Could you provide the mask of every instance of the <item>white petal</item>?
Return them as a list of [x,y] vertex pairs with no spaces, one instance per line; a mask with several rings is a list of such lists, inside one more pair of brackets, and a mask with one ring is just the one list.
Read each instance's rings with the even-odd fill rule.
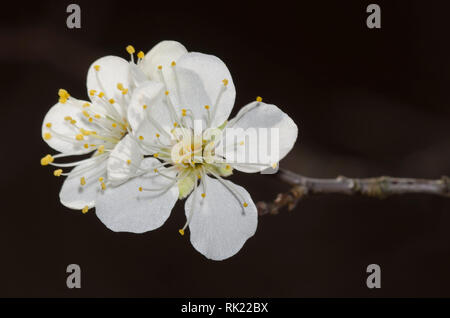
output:
[[[84,148],[84,144],[89,143],[89,141],[84,140],[80,141],[75,139],[75,136],[81,132],[65,118],[68,116],[75,120],[77,127],[87,130],[97,130],[97,126],[90,123],[82,113],[82,105],[86,102],[70,99],[64,104],[59,103],[55,104],[47,113],[42,124],[42,138],[46,141],[49,146],[58,151],[64,153],[76,153],[81,154],[90,152],[93,150]],[[51,136],[50,140],[45,137],[48,132]],[[51,128],[47,127],[47,123],[51,125]]]
[[108,182],[114,185],[118,185],[124,182],[135,175],[143,159],[143,155],[138,144],[128,133],[115,147],[111,153],[109,158],[107,162],[107,166]]
[[[178,191],[176,185],[170,186],[173,181],[162,176],[149,173],[140,177],[136,177],[117,187],[112,187],[108,188],[98,197],[96,205],[96,213],[100,220],[111,230],[117,232],[126,232],[141,233],[153,230],[163,225],[166,220],[169,216],[172,209],[178,198]],[[157,165],[159,161],[152,158],[148,158],[143,161],[146,167]],[[165,190],[157,191],[138,191],[139,187],[154,189],[161,188],[166,188]],[[168,175],[172,175],[163,168],[157,168]]]
[[181,43],[174,41],[162,41],[153,47],[144,57],[144,58],[140,64],[139,62],[139,66],[147,76],[151,80],[160,81],[160,72],[157,66],[162,66],[162,70],[164,77],[168,83],[171,83],[169,89],[173,88],[174,79],[171,64],[174,60],[176,62],[181,56],[187,53],[186,49]]
[[[155,134],[159,134],[161,142],[165,144],[169,144],[169,140],[167,138],[155,124],[169,132],[173,127],[173,122],[172,122],[166,101],[166,97],[164,94],[164,86],[162,83],[151,81],[147,81],[134,91],[128,109],[128,120],[133,130],[137,136],[143,136],[144,140],[143,143],[148,142],[155,143],[157,138]],[[153,118],[153,122],[147,119],[149,117]]]
[[[95,90],[96,94],[103,92],[107,100],[112,99],[120,102],[123,97],[122,91],[119,90],[117,86],[120,82],[124,88],[131,90],[134,88],[133,78],[131,74],[130,65],[125,59],[114,56],[106,56],[95,61],[89,68],[87,78],[87,83],[88,95],[91,90]],[[117,103],[113,105],[122,116],[123,116],[122,110]],[[99,65],[99,70],[94,69]]]
[[145,83],[148,79],[141,67],[132,62],[130,62],[130,68],[131,76],[133,83],[135,87],[138,87]]
[[[217,155],[224,155],[227,160],[234,161],[241,158],[246,158],[242,164],[233,164],[234,168],[240,171],[249,173],[258,172],[268,168],[270,166],[256,165],[252,165],[255,161],[250,160],[249,153],[255,154],[254,148],[258,153],[259,158],[256,161],[260,163],[275,164],[287,155],[294,145],[297,138],[298,132],[297,126],[294,122],[287,114],[280,110],[277,106],[260,102],[252,102],[241,109],[235,118],[232,119],[225,130],[224,144],[226,149],[222,147],[218,147],[216,151]],[[259,128],[264,128],[268,129],[267,135],[269,139],[267,143],[271,147],[271,137],[272,136],[271,128],[278,129],[278,158],[272,162],[260,158],[270,158],[268,151],[264,151],[260,146],[264,136]],[[245,131],[254,130],[256,138],[248,138],[243,145],[238,144],[235,149],[229,145],[236,143],[229,137],[228,129],[241,129]],[[236,139],[241,140],[245,134],[240,134],[242,135]]]
[[190,231],[190,240],[195,249],[210,259],[217,260],[222,260],[230,257],[237,253],[242,247],[248,238],[254,235],[257,227],[257,211],[256,207],[247,191],[242,187],[238,186],[227,180],[224,181],[235,189],[245,200],[248,206],[243,208],[242,202],[238,201],[234,195],[222,184],[217,180],[206,176],[202,180],[206,185],[206,194],[205,199],[201,197],[202,188],[201,186],[189,196],[185,204],[185,211],[187,219],[191,213],[194,199],[193,215],[189,225]]
[[[99,157],[97,160],[82,164],[74,168],[67,177],[64,182],[59,195],[61,203],[67,207],[73,209],[83,209],[86,205],[90,208],[95,205],[95,201],[98,195],[102,191],[99,177],[106,178],[106,160]],[[85,185],[81,185],[81,179],[83,176],[85,180]]]
[[[181,109],[187,109],[192,111],[193,118],[196,120],[202,120],[202,128],[206,130],[207,111],[204,106],[208,105],[210,106],[212,102],[208,95],[200,78],[195,72],[178,66],[176,70],[177,75],[178,93],[179,91],[178,97],[175,101],[174,106],[179,106],[175,108],[177,112],[181,112]],[[188,121],[188,126],[191,126],[189,119]]]
[[[177,69],[182,68],[190,70],[194,72],[198,75],[211,102],[210,109],[213,118],[212,123],[212,127],[219,127],[224,121],[228,119],[233,107],[236,93],[230,72],[224,63],[216,56],[193,52],[184,55],[179,60],[177,64]],[[225,86],[222,80],[227,80],[228,84]]]

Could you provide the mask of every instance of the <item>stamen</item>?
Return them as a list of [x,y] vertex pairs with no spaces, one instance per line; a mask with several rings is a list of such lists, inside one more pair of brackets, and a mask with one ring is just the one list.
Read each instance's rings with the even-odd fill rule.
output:
[[85,177],[81,177],[80,180],[80,185],[83,186],[87,183],[86,182]]
[[143,59],[144,57],[145,56],[143,51],[141,51],[137,53],[137,57],[140,59]]
[[104,182],[101,182],[101,189],[104,190],[106,189],[106,186]]
[[134,54],[135,52],[135,50],[133,46],[132,45],[128,45],[126,48],[127,52],[130,54]]
[[128,45],[126,48],[127,52],[129,53],[131,57],[131,60],[134,64],[134,59],[133,55],[135,52],[135,50],[133,46],[132,45]]
[[47,129],[48,128],[51,128],[52,126],[52,124],[50,122],[46,124]]
[[97,71],[101,70],[100,69],[100,66],[98,65],[94,65],[94,69]]
[[44,157],[40,159],[42,160],[40,162],[42,166],[44,166],[48,165],[54,161],[53,155],[52,157],[50,154],[48,154]]
[[52,137],[52,135],[51,134],[47,132],[47,133],[44,134],[44,139],[47,140],[51,139]]
[[62,172],[63,174],[63,170],[61,169],[56,169],[57,170],[54,170],[53,174],[55,174],[53,175],[57,177],[61,176]]
[[258,102],[262,102],[262,97],[258,96],[257,98],[256,96],[256,101]]
[[86,206],[82,209],[82,213],[84,214],[88,212],[89,208],[90,207]]

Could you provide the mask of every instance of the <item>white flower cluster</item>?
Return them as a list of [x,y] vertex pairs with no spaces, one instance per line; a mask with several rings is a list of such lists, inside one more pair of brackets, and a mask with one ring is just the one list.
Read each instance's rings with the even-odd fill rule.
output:
[[[131,62],[115,56],[106,56],[95,61],[88,70],[87,88],[90,101],[78,100],[63,89],[59,89],[59,102],[48,110],[42,125],[42,138],[59,154],[43,156],[40,164],[55,166],[54,176],[66,176],[60,194],[60,200],[65,206],[86,212],[95,206],[97,216],[110,230],[138,233],[154,230],[165,222],[177,200],[187,198],[185,204],[186,223],[179,231],[182,236],[189,226],[191,243],[201,253],[212,260],[223,260],[237,253],[249,237],[253,236],[257,227],[257,209],[249,194],[244,188],[224,179],[236,170],[249,173],[258,172],[275,165],[292,149],[297,137],[297,127],[291,118],[274,105],[264,103],[260,97],[240,110],[234,119],[227,120],[234,105],[236,91],[230,73],[224,63],[215,56],[187,51],[183,45],[174,41],[162,41],[146,54],[139,52],[135,61],[135,49],[131,46],[127,47]],[[247,139],[246,130],[256,128],[277,129],[277,162],[246,162],[231,160],[259,146],[258,138]],[[85,159],[69,163],[61,158],[85,155]],[[226,138],[231,128],[238,132],[233,138]],[[258,129],[253,132],[258,136],[262,130]]]

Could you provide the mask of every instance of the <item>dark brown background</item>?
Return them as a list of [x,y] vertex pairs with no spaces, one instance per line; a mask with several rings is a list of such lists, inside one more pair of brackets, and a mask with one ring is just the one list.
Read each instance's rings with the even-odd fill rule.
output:
[[[50,168],[38,165],[40,157],[52,151],[40,138],[41,122],[46,112],[57,100],[57,90],[62,87],[78,98],[86,98],[85,77],[89,63],[102,56],[112,54],[128,58],[124,47],[129,44],[146,51],[162,39],[179,40],[190,50],[217,55],[227,63],[237,87],[236,109],[259,95],[279,106],[297,122],[301,132],[295,148],[281,165],[308,176],[333,177],[340,175],[359,177],[386,175],[433,178],[450,174],[450,54],[448,16],[449,8],[445,1],[400,1],[376,1],[382,8],[382,30],[369,30],[365,25],[367,1],[312,1],[299,4],[277,1],[248,3],[223,1],[197,2],[120,1],[116,2],[78,1],[82,9],[82,30],[70,30],[65,26],[67,1],[42,1],[3,6],[0,21],[2,95],[1,112],[3,134],[0,236],[0,296],[170,297],[200,296],[335,297],[450,296],[450,200],[423,195],[410,195],[380,200],[359,197],[327,196],[310,198],[302,202],[295,211],[260,218],[257,232],[237,255],[223,262],[209,261],[193,249],[188,236],[182,237],[176,231],[185,221],[182,203],[177,206],[163,228],[141,235],[113,233],[100,222],[92,211],[85,215],[65,208],[58,202],[58,193],[63,180],[53,177]],[[255,201],[272,198],[284,186],[268,176],[235,174],[232,179],[248,189]],[[81,264],[83,288],[71,291],[65,286],[66,266],[71,263]],[[371,262],[382,266],[382,289],[367,290],[365,268]]]

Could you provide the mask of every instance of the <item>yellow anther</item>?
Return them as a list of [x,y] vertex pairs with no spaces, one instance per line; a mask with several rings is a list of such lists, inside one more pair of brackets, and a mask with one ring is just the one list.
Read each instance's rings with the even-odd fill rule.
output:
[[169,95],[169,91],[167,89],[165,92],[165,95]]
[[109,98],[109,103],[112,104],[116,103],[115,102],[115,100],[111,98],[110,100]]
[[95,95],[97,91],[93,89],[89,91],[90,96],[94,96]]
[[56,169],[58,170],[54,170],[53,174],[55,174],[53,175],[57,177],[61,176],[62,172],[63,174],[63,170],[61,169]]
[[141,59],[145,58],[144,57],[144,52],[142,51],[140,51],[137,53],[137,57]]
[[249,206],[248,205],[248,203],[244,202],[243,205],[245,207]]
[[105,94],[104,92],[100,92],[98,95],[98,97],[102,98]]
[[209,105],[205,105],[204,108],[208,110],[209,110],[210,106]]
[[100,119],[102,117],[98,114],[96,114],[93,116],[97,119]]
[[46,127],[49,128],[53,127],[51,126],[53,125],[49,122],[50,123],[46,123]]
[[64,104],[68,101],[67,100],[66,98],[60,98],[59,101],[59,103]]
[[131,164],[131,160],[128,159],[127,162],[128,166],[129,165]]
[[162,70],[162,65],[160,65],[156,68],[158,68],[158,70]]
[[143,189],[144,188],[140,187],[138,189],[141,193]]
[[89,118],[90,116],[90,114],[85,110],[83,110],[82,113],[84,116]]
[[132,45],[128,45],[126,48],[126,51],[130,54],[136,53],[135,52],[135,50],[133,46]]
[[90,207],[86,206],[82,209],[82,213],[84,214],[88,212],[89,208]]
[[88,144],[84,144],[84,148],[88,149],[89,147],[89,145]]
[[227,86],[229,82],[227,79],[224,79],[222,82],[224,86]]
[[98,148],[98,152],[101,154],[105,153],[104,152],[104,145],[100,145]]
[[90,103],[87,103],[87,102],[83,104],[84,109],[85,108],[90,106]]
[[75,139],[79,141],[84,140],[84,138],[82,134],[77,134],[75,137]]
[[93,122],[93,118],[91,117],[88,118],[89,122],[93,123],[91,122]]
[[200,174],[196,177],[199,179],[203,178],[202,177]]
[[101,70],[100,69],[100,66],[98,65],[94,65],[94,69],[97,71]]
[[184,236],[184,232],[185,233],[183,229],[179,229],[179,233],[183,236]]
[[112,127],[115,128],[117,127],[117,124],[116,123],[112,123]]
[[271,165],[273,169],[276,169],[277,167],[277,163],[275,163]]
[[205,198],[206,194],[204,193],[201,194],[202,198]]
[[52,137],[51,133],[48,133],[48,132],[44,134],[44,139],[47,140],[51,139]]
[[64,117],[64,120],[69,121],[73,120],[72,119],[72,117],[68,116]]
[[262,97],[258,96],[256,99],[257,102],[262,102]]
[[106,184],[103,182],[101,182],[101,186],[102,190],[105,190],[106,188]]
[[122,89],[122,94],[124,95],[128,93],[128,89],[124,89],[123,91]]
[[176,122],[174,122],[173,126],[176,127],[178,126],[178,123]]
[[49,154],[48,153],[45,157],[41,158],[41,165],[44,166],[45,166],[53,162],[54,160],[54,158]]
[[68,92],[64,89],[59,89],[58,94],[59,97],[63,99],[68,99],[70,96]]
[[80,180],[80,185],[84,186],[86,183],[85,177],[81,177]]
[[154,171],[156,174],[158,171],[158,169],[155,168]]
[[143,136],[139,136],[139,139],[142,140],[145,138]]
[[153,157],[157,158],[159,155],[159,153],[155,153],[154,155],[153,153]]
[[174,62],[173,60],[171,63],[171,66],[175,66],[176,64],[175,60]]
[[104,180],[104,178],[103,177],[99,177],[98,181],[99,179],[99,182],[103,182]]
[[117,89],[121,91],[125,88],[124,87],[122,83],[118,83],[117,85]]
[[225,169],[226,167],[226,170],[230,170],[231,168],[231,166],[230,165],[226,165]]
[[143,109],[147,109],[147,105],[143,105],[143,107],[142,105]]
[[76,120],[73,120],[73,119],[69,122],[73,125],[76,124]]
[[238,144],[242,146],[243,144],[244,146],[244,141],[242,141]]
[[160,136],[160,134],[156,133],[155,137],[156,136],[158,139]]

